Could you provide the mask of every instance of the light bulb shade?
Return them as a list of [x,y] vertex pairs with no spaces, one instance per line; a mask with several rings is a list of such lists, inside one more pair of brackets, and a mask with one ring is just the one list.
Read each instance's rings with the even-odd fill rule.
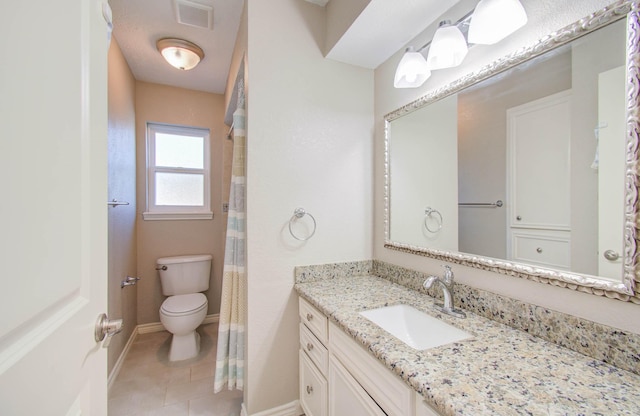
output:
[[485,44],[489,45],[494,44],[503,39],[527,23],[527,16],[523,6],[518,0],[481,0],[476,7],[471,18],[468,35],[468,42],[474,44]]
[[189,70],[195,67],[204,57],[204,53],[201,48],[194,44],[185,40],[169,38],[157,40],[157,48],[167,62],[175,68],[183,70]]
[[457,26],[452,25],[447,22],[443,22],[435,33],[431,43],[427,59],[429,69],[432,70],[447,68],[458,66],[464,59],[467,54],[468,50],[467,44],[464,36]]
[[420,86],[430,77],[431,73],[428,68],[426,60],[422,54],[414,51],[412,47],[408,47],[397,67],[394,79],[394,88],[416,88]]

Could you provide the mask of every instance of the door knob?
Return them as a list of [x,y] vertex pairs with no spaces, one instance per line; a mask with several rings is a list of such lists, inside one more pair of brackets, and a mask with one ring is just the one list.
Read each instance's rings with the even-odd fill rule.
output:
[[123,329],[123,320],[119,319],[109,320],[107,314],[103,313],[98,316],[95,328],[95,341],[98,342],[104,341],[102,345],[103,348],[107,348],[109,345],[112,337]]
[[616,251],[612,250],[606,250],[603,255],[604,255],[605,258],[610,261],[614,261],[618,259],[620,257],[619,255]]

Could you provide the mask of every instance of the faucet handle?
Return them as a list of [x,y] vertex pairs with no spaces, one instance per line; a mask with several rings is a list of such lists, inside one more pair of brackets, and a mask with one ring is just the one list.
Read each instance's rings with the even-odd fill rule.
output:
[[443,265],[444,270],[445,268],[443,279],[445,282],[445,283],[449,284],[453,283],[454,278],[454,274],[451,268],[451,266],[447,265]]

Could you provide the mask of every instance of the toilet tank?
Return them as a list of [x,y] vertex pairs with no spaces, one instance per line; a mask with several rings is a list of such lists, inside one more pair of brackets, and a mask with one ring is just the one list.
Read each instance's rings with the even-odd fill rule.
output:
[[207,254],[202,255],[189,255],[170,257],[164,257],[157,260],[163,295],[168,296],[195,293],[205,291],[209,288],[210,273],[212,260],[212,256]]

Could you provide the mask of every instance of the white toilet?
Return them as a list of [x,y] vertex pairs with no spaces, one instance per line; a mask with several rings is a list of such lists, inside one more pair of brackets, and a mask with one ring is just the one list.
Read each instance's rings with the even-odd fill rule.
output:
[[208,290],[212,257],[211,255],[188,255],[186,256],[164,257],[157,260],[163,294],[169,296],[163,303],[159,312],[161,321],[166,330],[173,334],[169,354],[169,361],[177,361],[192,358],[198,355],[200,346],[200,337],[196,330],[206,317],[208,304],[206,296],[202,292]]

